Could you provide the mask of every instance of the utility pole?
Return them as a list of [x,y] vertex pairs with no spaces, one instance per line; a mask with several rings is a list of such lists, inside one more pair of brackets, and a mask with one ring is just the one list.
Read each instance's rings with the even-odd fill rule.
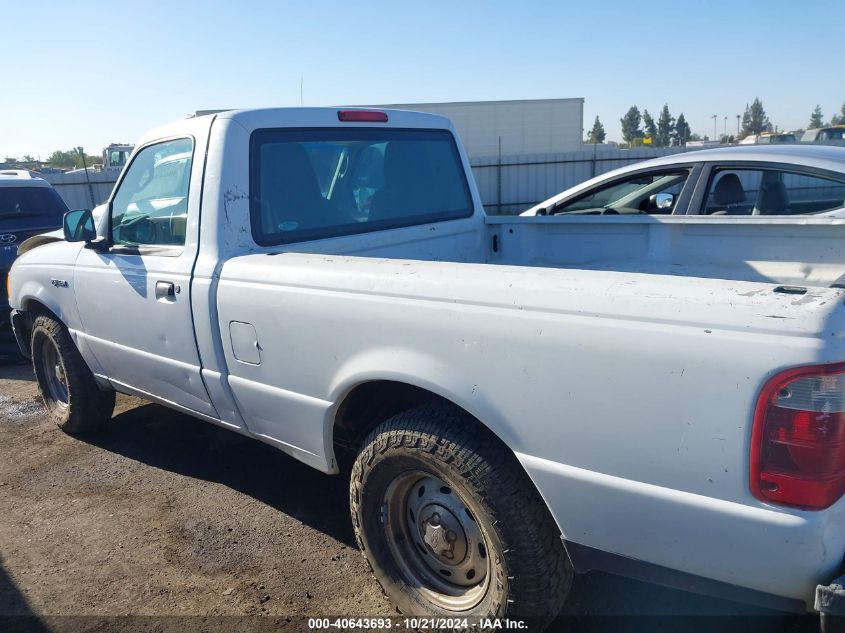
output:
[[714,123],[714,131],[713,140],[717,140],[717,116],[716,114],[712,115],[712,116]]
[[724,116],[724,120],[723,133],[726,138],[727,138],[727,133],[726,128],[727,130],[727,125],[728,115]]
[[740,121],[741,115],[739,114],[736,115],[737,123],[737,138],[739,137],[740,133]]
[[498,150],[497,173],[497,203],[498,213],[502,215],[502,138],[500,134],[498,137]]

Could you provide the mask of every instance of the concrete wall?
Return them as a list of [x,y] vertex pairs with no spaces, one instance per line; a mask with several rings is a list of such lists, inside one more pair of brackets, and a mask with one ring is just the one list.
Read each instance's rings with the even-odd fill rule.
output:
[[109,196],[117,178],[116,174],[104,172],[96,172],[89,170],[88,175],[91,183],[89,187],[85,173],[38,174],[43,178],[51,183],[70,209],[91,209],[105,201]]
[[486,156],[499,156],[499,140],[501,136],[501,152],[503,156],[519,156],[535,154],[576,151],[581,149],[583,122],[583,98],[560,99],[438,103],[398,104],[378,106],[441,114],[451,119],[471,159]]

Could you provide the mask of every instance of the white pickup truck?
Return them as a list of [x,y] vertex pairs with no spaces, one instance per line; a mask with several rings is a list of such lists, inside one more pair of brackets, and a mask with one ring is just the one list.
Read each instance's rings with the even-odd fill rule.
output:
[[96,227],[89,211],[68,213],[64,239],[23,252],[10,272],[8,289],[18,343],[30,356],[49,413],[67,433],[90,433],[107,423],[117,392],[136,394],[270,444],[329,475],[351,464],[350,508],[357,539],[378,581],[403,613],[459,617],[516,616],[549,619],[560,611],[574,571],[600,569],[776,608],[811,611],[818,596],[824,612],[838,614],[837,585],[845,551],[845,299],[839,276],[845,272],[845,220],[832,218],[623,216],[485,217],[464,153],[448,120],[416,112],[335,109],[269,109],[204,115],[154,130],[139,142]]

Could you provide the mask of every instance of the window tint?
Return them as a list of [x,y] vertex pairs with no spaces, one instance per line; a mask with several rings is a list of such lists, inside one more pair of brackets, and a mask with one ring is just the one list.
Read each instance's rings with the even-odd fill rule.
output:
[[5,227],[9,220],[18,221],[24,218],[30,218],[32,222],[38,222],[46,226],[61,226],[63,216],[68,210],[67,206],[55,190],[49,187],[40,187],[17,186],[13,187],[0,187],[0,219]]
[[269,245],[398,227],[470,216],[473,212],[471,196],[453,137],[446,130],[422,130],[355,128],[346,129],[328,128],[311,130],[259,130],[253,134],[251,166],[251,220],[253,237],[258,244]]
[[802,173],[770,169],[718,169],[711,177],[705,202],[704,214],[709,215],[797,215],[823,212],[845,206],[845,182]]
[[186,236],[188,193],[192,160],[193,144],[192,139],[179,139],[149,146],[140,151],[129,166],[112,203],[111,212],[112,239],[114,243],[133,246],[146,245],[184,245]]
[[555,215],[564,214],[638,214],[642,213],[653,214],[672,214],[676,204],[688,176],[688,170],[668,172],[664,171],[633,175],[627,178],[594,188],[572,201],[555,207],[550,213]]

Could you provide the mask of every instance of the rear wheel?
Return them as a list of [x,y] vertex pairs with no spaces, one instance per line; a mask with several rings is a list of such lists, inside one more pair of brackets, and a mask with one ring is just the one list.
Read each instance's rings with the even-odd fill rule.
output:
[[529,619],[536,629],[559,613],[571,584],[572,571],[557,529],[539,495],[512,453],[493,435],[460,409],[446,405],[426,405],[399,414],[380,425],[367,437],[353,467],[350,488],[352,517],[358,542],[383,590],[406,615],[478,618],[483,617],[513,617]]
[[99,430],[111,417],[115,402],[115,391],[99,389],[94,377],[75,345],[66,327],[52,316],[42,315],[35,319],[31,334],[31,353],[34,372],[45,406],[50,417],[62,430],[70,434],[82,434]]

